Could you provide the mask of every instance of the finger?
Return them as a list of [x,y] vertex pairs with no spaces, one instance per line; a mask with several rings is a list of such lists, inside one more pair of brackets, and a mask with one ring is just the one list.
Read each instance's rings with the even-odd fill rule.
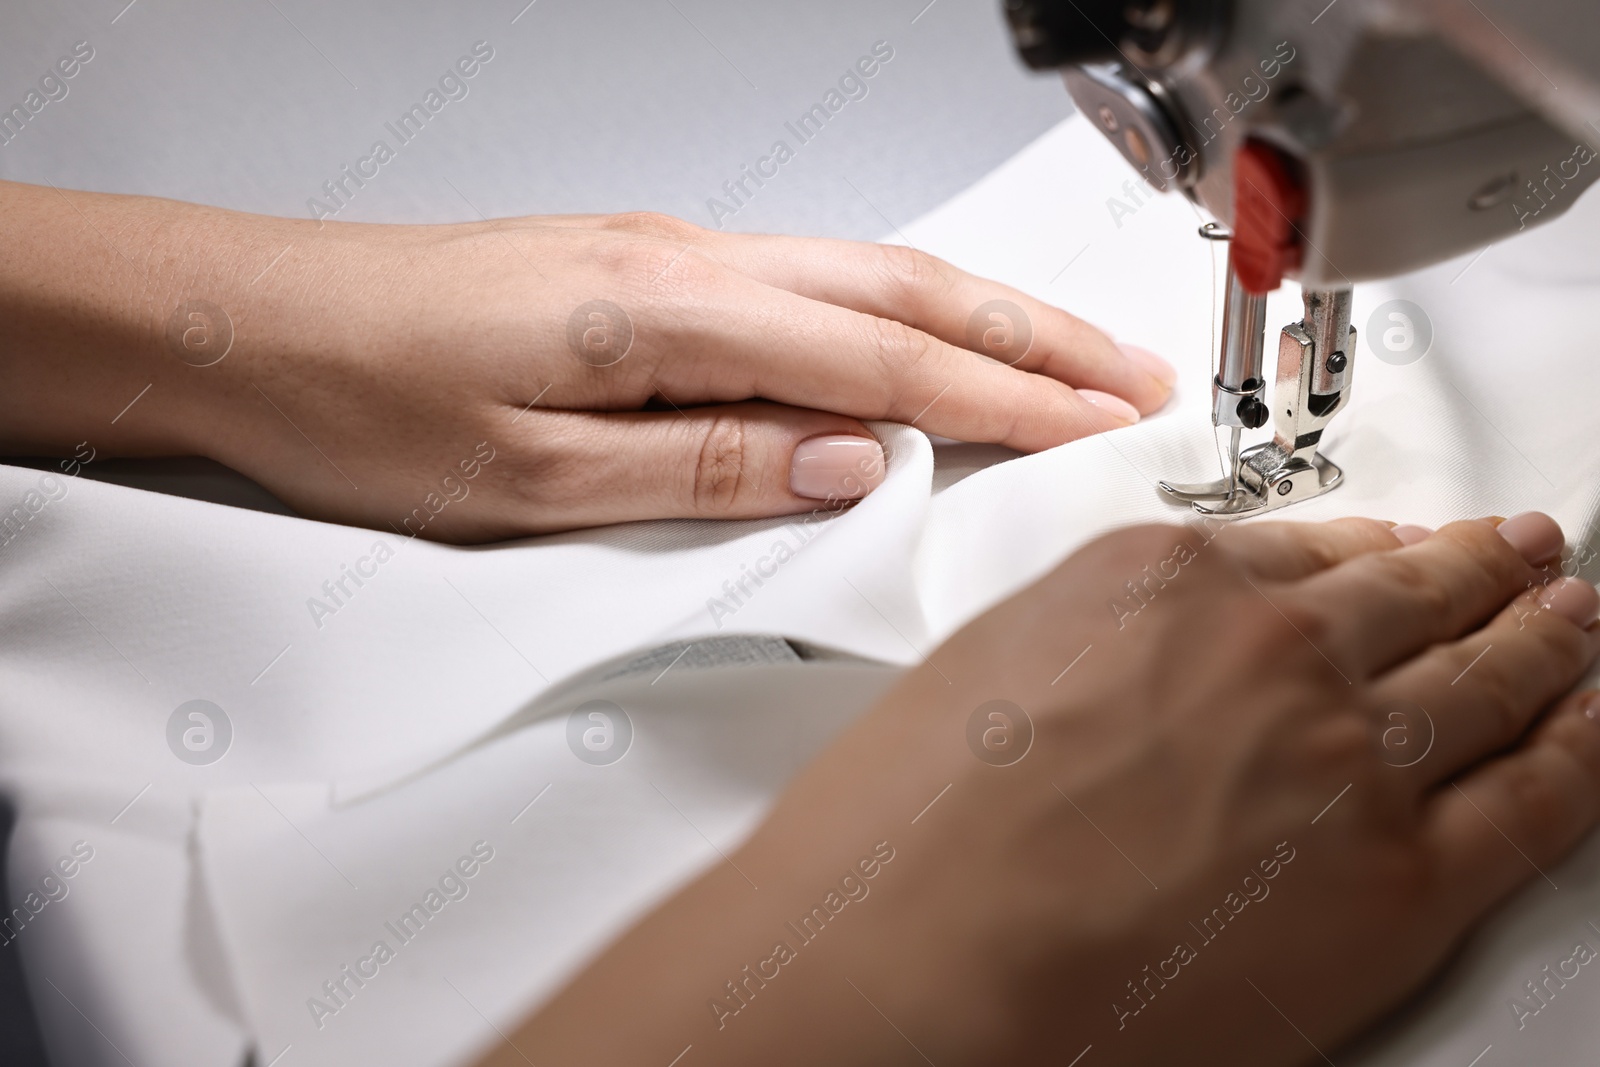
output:
[[715,241],[712,253],[723,263],[771,286],[869,315],[898,320],[947,343],[976,351],[1021,370],[1044,374],[1077,388],[1103,391],[1125,399],[1144,415],[1159,409],[1171,394],[1177,371],[1163,359],[1135,346],[1120,346],[1093,325],[1008,286],[972,275],[915,248],[830,239],[728,234]]
[[1458,928],[1475,919],[1519,885],[1535,877],[1550,880],[1549,870],[1600,820],[1600,693],[1588,692],[1568,698],[1516,751],[1487,763],[1457,783],[1438,790],[1423,812],[1422,842],[1433,858],[1437,884],[1451,888],[1441,919]]
[[1432,534],[1432,530],[1423,526],[1412,524],[1405,524],[1394,527],[1393,534],[1403,545],[1408,546],[1419,543]]
[[535,496],[522,501],[519,525],[527,532],[545,532],[645,519],[674,518],[747,519],[841,508],[873,491],[886,477],[884,449],[864,425],[847,417],[762,402],[748,402],[667,412],[598,413],[554,411],[540,413],[540,452],[556,456],[542,467]]
[[634,347],[646,350],[611,367],[573,367],[592,376],[610,374],[645,376],[677,404],[741,401],[755,396],[796,407],[835,412],[860,419],[885,419],[907,423],[927,432],[966,441],[1001,444],[1030,453],[1137,421],[1138,413],[1123,400],[1088,390],[1079,392],[1048,377],[1023,372],[938,339],[895,320],[871,316],[776,289],[687,254],[662,268],[664,283],[693,294],[692,312],[669,293],[636,310]]
[[1393,550],[1402,546],[1388,523],[1371,519],[1353,517],[1318,523],[1272,522],[1228,525],[1225,536],[1218,535],[1217,543],[1241,561],[1255,576],[1272,581],[1292,581],[1305,578],[1367,553]]
[[1531,512],[1497,526],[1484,521],[1457,522],[1444,527],[1420,543],[1390,552],[1370,553],[1313,576],[1293,587],[1292,598],[1316,620],[1317,644],[1348,669],[1370,673],[1390,667],[1441,641],[1453,640],[1481,626],[1515,596],[1542,580],[1533,564],[1547,561],[1560,551],[1561,531],[1549,517]]
[[1403,755],[1407,775],[1419,785],[1430,785],[1451,777],[1519,739],[1537,715],[1577,683],[1600,650],[1600,634],[1587,629],[1600,613],[1600,594],[1587,582],[1564,577],[1520,595],[1485,628],[1462,639],[1435,647],[1392,671],[1375,687],[1380,713],[1401,727],[1408,749],[1384,752],[1384,759]]

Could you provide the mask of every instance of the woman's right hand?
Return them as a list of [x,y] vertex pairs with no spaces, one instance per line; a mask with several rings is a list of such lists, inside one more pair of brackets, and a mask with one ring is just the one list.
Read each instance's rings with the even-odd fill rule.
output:
[[668,1062],[690,1044],[694,1063],[1035,1063],[1104,1065],[1194,1062],[1266,1067],[1320,1059],[1417,988],[1496,902],[1558,860],[1600,818],[1600,694],[1562,699],[1600,650],[1595,587],[1553,575],[1563,538],[1551,519],[1531,514],[1503,523],[1459,522],[1409,546],[1380,522],[1129,529],[1102,539],[956,635],[799,776],[749,842],[635,927],[534,1018],[491,1062]]

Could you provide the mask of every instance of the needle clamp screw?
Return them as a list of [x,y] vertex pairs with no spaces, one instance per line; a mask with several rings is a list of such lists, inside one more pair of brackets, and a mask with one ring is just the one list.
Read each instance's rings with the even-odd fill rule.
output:
[[1256,429],[1264,425],[1268,417],[1268,410],[1266,406],[1258,397],[1248,396],[1240,400],[1236,410],[1242,425],[1250,429]]

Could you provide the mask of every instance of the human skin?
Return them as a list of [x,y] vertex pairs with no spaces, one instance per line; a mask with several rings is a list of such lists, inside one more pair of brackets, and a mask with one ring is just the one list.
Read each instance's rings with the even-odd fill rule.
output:
[[[1069,1064],[1091,1045],[1094,1066],[1187,1063],[1258,1067],[1318,1062],[1421,985],[1496,902],[1563,856],[1600,816],[1600,693],[1563,697],[1600,650],[1595,587],[1553,575],[1562,535],[1548,517],[1455,523],[1407,546],[1382,522],[1233,526],[1218,534],[1162,526],[1125,530],[1090,544],[1046,578],[958,632],[798,776],[750,839],[622,936],[519,1029],[498,1038],[479,1066],[652,1063],[737,1064]],[[978,760],[966,737],[973,710],[996,698],[1012,701],[1032,717],[1032,746],[1010,767]],[[808,942],[792,926],[878,846],[894,854]],[[1192,555],[1132,618],[1107,608],[1183,543]]]
[[[1069,1063],[1092,1045],[1095,1065],[1194,1062],[1266,1067],[1318,1059],[1417,987],[1495,902],[1571,847],[1600,814],[1600,694],[1560,699],[1600,648],[1594,587],[1567,579],[1545,584],[1562,536],[1546,517],[1423,530],[1355,520],[1321,526],[1250,525],[1215,534],[1152,526],[1104,538],[955,636],[799,776],[746,844],[642,920],[492,1051],[484,1064],[670,1062],[692,1045],[696,1064]],[[778,515],[870,491],[879,467],[830,460],[796,474],[806,442],[871,441],[861,418],[900,419],[937,434],[1034,450],[1124,424],[1165,401],[1171,370],[1064,313],[915,253],[833,242],[717,235],[656,216],[500,220],[455,227],[377,227],[265,219],[157,200],[89,195],[0,183],[1,449],[61,454],[90,439],[99,455],[205,454],[245,472],[309,516],[379,526],[399,522],[440,477],[493,443],[472,492],[424,534],[468,542],[641,518]],[[742,1002],[731,988],[847,872],[863,892]],[[1027,709],[1034,731],[1025,756],[1005,768],[980,760],[966,739],[974,710],[997,698]],[[964,348],[971,308],[1012,299],[1034,324],[1034,345],[1012,366]],[[599,298],[625,309],[635,342],[622,357],[567,345],[572,310]],[[1192,555],[1131,619],[1106,606],[1183,543]],[[215,362],[216,322],[175,348],[167,327],[198,298],[227,312],[232,343]],[[1403,768],[1393,758],[1394,707],[1429,709],[1427,754]],[[1224,908],[1214,939],[1193,925]]]
[[[473,474],[469,495],[409,532],[452,542],[479,542],[638,519],[685,517],[738,519],[797,513],[866,494],[883,479],[883,451],[861,419],[908,421],[932,434],[1035,451],[1134,421],[1166,402],[1172,367],[1060,310],[910,249],[840,241],[723,234],[659,215],[535,217],[428,226],[370,225],[270,218],[169,201],[0,183],[0,381],[0,451],[69,456],[85,440],[102,456],[207,455],[249,476],[307,517],[396,529],[461,463],[492,454]],[[1019,353],[994,329],[978,309],[996,299],[1020,307],[1032,343]]]

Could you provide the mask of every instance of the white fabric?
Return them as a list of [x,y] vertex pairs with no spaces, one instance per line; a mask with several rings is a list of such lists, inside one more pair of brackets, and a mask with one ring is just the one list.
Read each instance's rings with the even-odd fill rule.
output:
[[[82,839],[96,855],[17,939],[55,1054],[65,1062],[234,1064],[252,1040],[262,1064],[460,1063],[641,911],[745,834],[789,775],[893,679],[976,613],[1035,578],[1096,533],[1127,522],[1183,518],[1155,497],[1155,479],[1211,477],[1217,467],[1204,387],[1211,348],[1212,249],[1195,237],[1193,211],[1176,199],[1151,200],[1117,222],[1105,201],[1124,196],[1125,167],[1085,124],[1069,120],[947,206],[903,231],[918,246],[1073,308],[1180,363],[1180,398],[1142,425],[1023,459],[993,448],[939,446],[909,427],[877,426],[893,456],[887,482],[856,509],[823,522],[653,523],[467,550],[72,479],[0,552],[0,782],[20,798],[22,829],[11,853],[13,895]],[[1422,362],[1394,368],[1360,352],[1353,405],[1326,440],[1349,484],[1289,514],[1302,520],[1357,513],[1423,523],[1542,507],[1584,541],[1594,532],[1600,456],[1590,444],[1600,389],[1583,315],[1600,281],[1587,252],[1600,225],[1600,201],[1588,200],[1567,221],[1399,286],[1431,314],[1438,338]],[[1577,1063],[1600,980],[1577,981],[1519,1034],[1504,1000],[1542,964],[1565,958],[1584,918],[1600,918],[1600,852],[1594,847],[1526,892],[1458,972],[1453,991],[1425,1009],[1373,1063],[1463,1064],[1491,1041],[1523,1062]],[[659,644],[719,633],[778,634],[860,659],[595,680],[612,663]],[[619,764],[594,768],[568,750],[567,713],[602,692],[633,717],[635,746]],[[166,747],[166,721],[179,704],[200,697],[224,707],[235,734],[225,759],[204,768],[181,763]],[[383,932],[481,840],[495,853],[409,945]],[[382,938],[396,956],[319,1027],[306,1003]],[[335,614],[315,621],[306,602],[380,541],[395,553]],[[0,505],[24,500],[41,472],[0,467]],[[711,603],[751,571],[769,573],[728,614]],[[1372,285],[1358,290],[1356,324],[1390,292]],[[1273,297],[1270,322],[1299,318],[1296,295]],[[778,541],[793,555],[773,571]]]

